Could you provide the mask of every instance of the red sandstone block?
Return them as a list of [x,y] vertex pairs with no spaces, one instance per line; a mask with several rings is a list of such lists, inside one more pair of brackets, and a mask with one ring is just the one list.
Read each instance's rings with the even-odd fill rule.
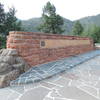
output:
[[39,64],[39,62],[29,62],[29,63],[32,67],[36,67],[34,66]]
[[24,57],[31,56],[33,54],[31,53],[27,53],[21,52],[20,55]]
[[20,48],[27,49],[28,48],[32,48],[33,45],[32,44],[30,45],[27,43],[23,44],[19,44],[20,46]]
[[45,60],[41,60],[40,62],[39,60],[39,64],[42,64],[47,62],[49,62]]
[[32,35],[32,39],[40,39],[40,35],[37,34],[33,34],[35,35]]
[[[18,39],[22,39],[22,35],[17,35],[13,36],[13,38]],[[12,37],[12,36],[11,35],[11,37]]]
[[19,48],[19,45],[11,43],[10,44],[10,48]]
[[11,43],[11,48],[14,47],[22,49],[26,49],[29,48],[27,49],[32,48],[39,48],[39,45],[35,44],[31,44],[31,45],[27,43]]
[[28,61],[31,65],[38,64],[39,64],[39,61]]
[[39,55],[30,55],[32,56],[23,57],[26,59],[34,61],[35,60],[39,60]]
[[7,41],[7,43],[13,43],[13,38],[8,38]]
[[46,59],[50,56],[46,55],[40,55],[39,53],[39,57],[40,61],[42,59]]
[[15,39],[14,38],[13,43],[25,43],[25,40],[21,39]]
[[46,35],[40,35],[40,39],[47,39],[49,37]]
[[32,39],[33,37],[29,35],[22,35],[21,38],[24,39]]
[[16,31],[10,31],[9,34],[33,34],[33,32],[28,32]]
[[22,36],[22,34],[9,34],[9,38],[10,37]]
[[11,34],[10,37],[12,37],[16,39],[32,39],[32,36],[34,35],[29,35],[17,34]]
[[14,34],[16,32],[14,31],[10,31],[9,34]]
[[22,53],[30,53],[35,54],[39,54],[40,52],[39,48],[28,48],[26,49],[22,49],[21,48],[20,53],[24,52]]
[[27,32],[15,31],[10,31],[9,34],[20,34],[25,33]]
[[36,60],[26,59],[28,62],[36,63],[39,64],[39,60],[34,59]]
[[34,48],[29,51],[32,52],[34,54],[39,54],[40,52],[41,51],[37,48]]
[[7,43],[7,45],[9,48],[16,49],[18,48],[18,46],[13,44],[14,43]]
[[10,44],[6,44],[6,48],[10,48]]
[[40,40],[38,39],[26,39],[25,42],[27,43],[38,44],[40,43]]

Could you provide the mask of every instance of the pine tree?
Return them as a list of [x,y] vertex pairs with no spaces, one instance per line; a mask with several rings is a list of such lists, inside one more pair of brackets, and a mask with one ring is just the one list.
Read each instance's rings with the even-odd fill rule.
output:
[[47,2],[46,6],[44,6],[43,10],[42,19],[42,23],[39,27],[38,29],[43,32],[47,33],[51,33],[55,34],[64,32],[63,28],[62,30],[62,25],[64,24],[63,19],[60,15],[56,14],[56,9],[54,5],[53,5],[49,2]]
[[94,24],[94,28],[93,26],[91,32],[91,37],[93,38],[95,43],[100,43],[100,27],[99,27],[95,25]]
[[74,25],[73,30],[72,30],[74,35],[82,35],[82,33],[84,29],[80,22],[78,21],[76,21]]
[[6,45],[6,35],[8,35],[9,31],[17,31],[22,30],[21,25],[21,21],[18,21],[18,20],[15,15],[16,11],[15,8],[11,7],[13,8],[9,8],[9,12],[5,12],[3,4],[0,3],[0,37],[2,44],[1,43],[2,47],[5,47]]
[[4,25],[5,23],[5,30],[6,28],[5,33],[8,34],[9,32],[10,31],[17,31],[21,30],[21,22],[19,21],[18,20],[15,15],[16,11],[14,7],[13,7],[8,10],[10,11],[6,13],[6,19]]
[[4,7],[0,2],[0,34],[3,33],[4,29],[5,16]]

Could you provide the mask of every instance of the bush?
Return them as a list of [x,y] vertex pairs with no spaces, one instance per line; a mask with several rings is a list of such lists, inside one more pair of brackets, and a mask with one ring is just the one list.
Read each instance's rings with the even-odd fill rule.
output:
[[4,36],[0,36],[0,49],[5,48],[6,48],[6,37]]

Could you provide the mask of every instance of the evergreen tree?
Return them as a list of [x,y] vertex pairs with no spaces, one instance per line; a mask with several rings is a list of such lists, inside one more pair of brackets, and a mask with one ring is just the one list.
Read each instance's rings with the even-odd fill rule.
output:
[[21,25],[21,21],[18,21],[18,20],[15,15],[16,11],[14,7],[13,9],[13,7],[9,9],[9,12],[5,12],[3,4],[0,3],[0,39],[2,43],[3,44],[1,44],[3,48],[6,46],[6,35],[8,35],[9,31],[17,31],[22,30]]
[[91,36],[94,40],[95,43],[100,43],[100,27],[99,27],[95,25],[94,26],[93,30],[92,28]]
[[84,31],[83,27],[79,21],[76,21],[74,25],[73,30],[72,30],[74,35],[82,35],[83,29]]
[[4,25],[5,17],[4,7],[0,2],[0,33],[3,33],[4,29]]
[[62,30],[62,25],[64,24],[63,19],[60,15],[56,14],[56,9],[54,5],[53,5],[49,2],[47,2],[46,6],[44,6],[43,10],[42,19],[42,23],[39,27],[38,29],[43,32],[47,33],[51,33],[55,34],[64,32],[63,28]]
[[16,12],[15,7],[14,9],[13,7],[8,10],[10,11],[6,13],[5,24],[4,22],[5,26],[5,30],[6,28],[5,33],[8,34],[9,32],[10,31],[17,31],[21,30],[21,22],[19,21],[18,20],[15,15]]
[[100,43],[100,27],[94,24],[90,24],[88,27],[88,29],[83,32],[82,35],[83,36],[94,38],[93,39],[95,43]]

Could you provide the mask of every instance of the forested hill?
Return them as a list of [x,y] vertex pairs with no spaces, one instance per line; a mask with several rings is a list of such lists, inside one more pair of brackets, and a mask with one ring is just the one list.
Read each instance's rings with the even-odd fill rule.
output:
[[79,19],[79,20],[83,25],[96,24],[94,25],[100,26],[100,14],[97,14],[99,15],[86,17]]
[[[39,32],[37,29],[37,28],[41,23],[41,18],[33,18],[31,19],[22,21],[22,26],[25,30],[26,31],[35,32]],[[70,33],[73,25],[73,22],[65,18],[62,19],[64,19],[64,23],[63,28],[65,30],[64,34],[66,34]]]
[[[22,22],[22,26],[25,30],[26,31],[34,32],[38,32],[37,28],[40,23],[41,25],[41,18],[34,18],[27,20],[23,20]],[[87,28],[91,25],[95,25],[100,26],[100,14],[95,16],[90,16],[79,19],[79,20],[84,27],[86,28],[87,26]],[[71,21],[65,18],[63,18],[64,20],[63,30],[64,28],[65,30],[64,34],[68,34],[67,35],[69,34],[69,36],[72,30],[72,26],[73,27],[75,21]]]

